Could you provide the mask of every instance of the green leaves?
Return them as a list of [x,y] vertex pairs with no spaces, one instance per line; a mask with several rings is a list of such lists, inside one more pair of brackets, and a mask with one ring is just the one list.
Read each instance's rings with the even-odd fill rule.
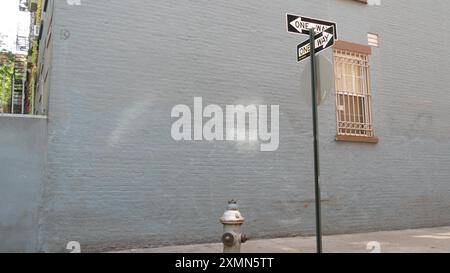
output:
[[[9,59],[6,60],[0,64],[0,111],[6,112],[5,109],[6,109],[11,98],[12,82],[13,69],[14,67],[13,62]],[[4,54],[8,54],[6,53],[1,53]]]

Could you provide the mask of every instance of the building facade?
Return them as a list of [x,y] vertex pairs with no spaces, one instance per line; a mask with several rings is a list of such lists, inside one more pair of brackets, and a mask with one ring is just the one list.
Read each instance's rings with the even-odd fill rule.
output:
[[[335,234],[450,225],[450,129],[449,120],[450,52],[448,31],[450,5],[448,1],[375,1],[376,6],[354,0],[298,1],[131,1],[107,0],[54,1],[48,0],[41,40],[41,80],[43,113],[48,114],[43,168],[39,186],[39,205],[34,222],[35,251],[63,251],[68,241],[79,241],[85,251],[92,251],[220,241],[221,227],[218,221],[229,199],[237,199],[246,218],[245,231],[253,238],[279,237],[314,234],[314,181],[309,62],[297,63],[296,46],[308,38],[286,32],[286,12],[337,22],[339,39],[334,48],[319,53],[320,106],[319,110],[321,177],[324,234]],[[258,145],[247,141],[175,141],[171,134],[173,107],[181,104],[194,107],[194,98],[201,97],[204,105],[279,105],[279,147],[273,152],[261,152]]]

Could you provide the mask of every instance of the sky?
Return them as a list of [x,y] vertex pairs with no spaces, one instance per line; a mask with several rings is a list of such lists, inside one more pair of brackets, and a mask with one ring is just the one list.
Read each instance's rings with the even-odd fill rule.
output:
[[0,34],[9,36],[3,39],[6,44],[6,49],[11,51],[16,52],[15,47],[16,36],[19,28],[18,27],[20,22],[22,28],[21,35],[25,34],[25,36],[28,36],[28,32],[27,34],[30,19],[28,13],[24,13],[19,11],[19,0],[0,0]]

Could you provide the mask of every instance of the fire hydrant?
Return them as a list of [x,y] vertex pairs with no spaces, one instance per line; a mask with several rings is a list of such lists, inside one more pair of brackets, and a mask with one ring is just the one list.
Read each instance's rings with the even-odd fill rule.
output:
[[221,216],[220,221],[223,225],[223,230],[222,241],[224,246],[223,251],[225,253],[240,253],[241,249],[241,244],[247,242],[247,237],[241,233],[241,227],[244,222],[245,218],[241,214],[238,208],[237,202],[233,200],[228,202],[228,206],[222,217]]

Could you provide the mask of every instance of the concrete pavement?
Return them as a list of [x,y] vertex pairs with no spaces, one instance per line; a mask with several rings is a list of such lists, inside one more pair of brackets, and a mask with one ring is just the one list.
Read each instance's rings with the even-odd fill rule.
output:
[[[450,253],[450,227],[441,227],[437,228],[430,228],[410,230],[391,231],[357,234],[325,236],[323,240],[324,252],[333,253],[368,253],[372,251],[386,253]],[[251,240],[244,244],[242,250],[243,253],[315,253],[315,237],[295,237],[293,238],[286,238],[259,240]],[[115,253],[220,253],[222,250],[222,245],[217,243],[212,244],[207,244],[161,247],[162,248],[139,249],[135,249],[117,252]]]

